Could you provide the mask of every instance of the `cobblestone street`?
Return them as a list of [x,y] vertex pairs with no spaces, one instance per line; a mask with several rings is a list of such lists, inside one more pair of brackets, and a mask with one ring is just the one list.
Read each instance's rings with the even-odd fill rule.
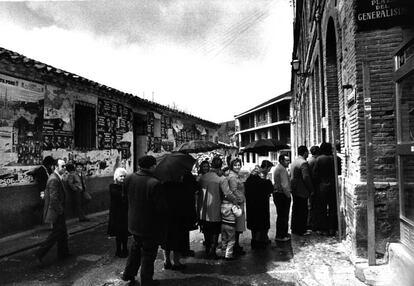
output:
[[[250,250],[250,235],[247,231],[241,236],[243,246],[247,254],[234,261],[214,260],[207,260],[203,258],[202,235],[199,231],[192,231],[191,236],[191,246],[195,253],[195,257],[185,258],[187,268],[181,272],[169,270],[163,270],[163,258],[160,250],[155,263],[155,279],[159,279],[162,285],[312,285],[365,285],[354,277],[354,268],[345,254],[342,247],[335,239],[313,235],[301,237],[293,236],[291,242],[279,243],[274,242],[265,250]],[[106,224],[101,224],[94,228],[71,236],[69,241],[72,255],[67,261],[55,262],[55,252],[51,251],[46,258],[44,267],[40,268],[36,265],[33,249],[10,256],[4,257],[0,262],[0,274],[2,285],[127,285],[119,277],[120,273],[124,268],[126,260],[114,257],[115,241],[106,236]],[[272,227],[269,233],[270,238],[274,238],[275,207],[271,202],[271,215]],[[106,221],[106,214],[92,219],[98,221]],[[79,230],[79,224],[72,227]]]

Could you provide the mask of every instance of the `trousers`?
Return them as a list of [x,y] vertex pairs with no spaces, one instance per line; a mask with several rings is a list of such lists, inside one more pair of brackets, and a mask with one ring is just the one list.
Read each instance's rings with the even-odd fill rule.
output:
[[52,225],[52,230],[46,239],[40,246],[36,254],[41,260],[51,248],[57,243],[57,249],[58,257],[63,258],[67,256],[69,252],[68,249],[68,238],[66,222],[65,215],[63,214],[58,216],[56,220]]
[[151,284],[153,280],[154,270],[154,264],[156,257],[158,249],[158,243],[154,242],[153,238],[144,237],[136,235],[134,235],[134,238],[127,261],[123,276],[124,280],[134,280],[134,278],[137,274],[141,267],[140,274],[141,285]]

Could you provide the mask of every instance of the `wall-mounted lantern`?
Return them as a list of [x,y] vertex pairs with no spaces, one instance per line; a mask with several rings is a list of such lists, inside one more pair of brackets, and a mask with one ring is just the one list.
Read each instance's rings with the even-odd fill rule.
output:
[[297,59],[293,59],[291,63],[293,71],[295,72],[297,76],[302,77],[307,77],[311,75],[311,73],[305,72],[302,73],[300,71],[299,73],[301,61]]

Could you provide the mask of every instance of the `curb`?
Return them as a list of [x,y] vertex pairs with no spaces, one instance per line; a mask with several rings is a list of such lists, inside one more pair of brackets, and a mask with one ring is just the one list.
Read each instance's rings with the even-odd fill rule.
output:
[[[100,217],[108,216],[109,210],[100,212],[87,215],[90,218],[100,218],[95,221],[92,221],[87,224],[81,225],[77,224],[78,219],[74,218],[66,220],[68,231],[68,236],[73,235],[95,228],[99,226],[107,223],[107,219],[101,219]],[[4,237],[0,239],[0,249],[5,249],[3,245],[13,241],[18,244],[20,239],[22,241],[31,237],[35,236],[36,233],[44,232],[48,229],[43,225],[34,229]],[[13,249],[7,250],[0,254],[0,259],[34,248],[40,245],[44,241],[39,238],[32,242],[24,243],[21,247],[17,247]]]

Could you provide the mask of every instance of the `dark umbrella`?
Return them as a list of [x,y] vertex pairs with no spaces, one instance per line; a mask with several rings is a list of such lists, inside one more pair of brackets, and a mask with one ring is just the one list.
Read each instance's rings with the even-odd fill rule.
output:
[[184,153],[195,153],[211,151],[216,149],[220,149],[222,147],[218,144],[210,141],[200,140],[193,140],[183,143],[174,149],[174,151],[176,151]]
[[181,181],[182,176],[187,172],[191,172],[194,164],[196,160],[190,155],[178,152],[173,152],[175,153],[168,154],[162,159],[160,161],[157,165],[154,171],[154,175],[162,181],[164,182],[168,181],[177,182]]
[[243,150],[243,152],[261,153],[266,152],[272,151],[274,152],[278,151],[282,149],[288,149],[291,147],[285,143],[282,142],[275,139],[260,139],[255,141],[248,144]]

